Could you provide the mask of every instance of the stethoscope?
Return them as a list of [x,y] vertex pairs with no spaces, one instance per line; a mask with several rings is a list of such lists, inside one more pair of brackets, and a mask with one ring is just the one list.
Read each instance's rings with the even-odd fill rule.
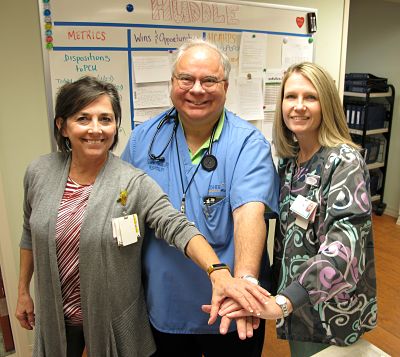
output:
[[[175,107],[172,107],[165,115],[163,119],[161,120],[157,126],[156,131],[152,139],[149,147],[148,154],[149,158],[154,161],[161,162],[165,161],[165,158],[163,156],[164,153],[170,144],[176,132],[179,122],[177,118],[176,111]],[[172,114],[175,109],[174,122],[174,126],[168,141],[167,143],[161,152],[157,155],[153,154],[152,151],[154,142],[158,135],[163,125],[171,119]]]
[[[181,165],[176,133],[179,123],[175,107],[172,107],[165,115],[163,119],[158,123],[156,130],[152,139],[149,147],[148,154],[149,158],[154,161],[161,162],[165,161],[164,153],[172,141],[175,136],[175,141],[178,159],[180,177],[183,195],[181,202],[180,212],[185,213],[186,194],[197,173],[200,166],[205,170],[209,172],[213,171],[217,168],[218,162],[216,157],[212,153],[212,148],[214,141],[215,135],[219,120],[215,124],[213,128],[211,133],[209,145],[200,162],[197,166],[186,188],[184,188]],[[168,122],[172,117],[174,120],[174,126],[167,143],[158,155],[152,153],[154,143],[160,131],[164,124]]]
[[[179,122],[176,109],[173,106],[165,115],[163,119],[158,123],[156,131],[151,141],[148,152],[148,155],[151,160],[161,162],[166,161],[163,155],[175,136],[176,138],[176,133],[178,126]],[[152,153],[154,143],[162,127],[172,118],[174,119],[174,126],[167,143],[158,155]],[[203,169],[209,172],[215,170],[218,164],[217,158],[212,154],[212,146],[213,146],[216,129],[219,121],[217,121],[213,128],[208,148],[201,161],[201,165]]]

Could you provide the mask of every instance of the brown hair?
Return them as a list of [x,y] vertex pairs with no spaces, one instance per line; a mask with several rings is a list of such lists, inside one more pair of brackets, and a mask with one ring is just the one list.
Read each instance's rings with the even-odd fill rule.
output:
[[[54,137],[57,143],[58,149],[63,152],[68,152],[70,148],[68,143],[69,139],[63,136],[61,133],[66,124],[67,119],[75,114],[96,100],[103,95],[107,95],[110,99],[115,117],[117,129],[115,134],[113,143],[109,150],[111,150],[118,144],[118,132],[121,122],[121,108],[119,96],[117,89],[113,84],[101,81],[93,77],[85,76],[74,82],[63,85],[60,89],[57,96],[55,108],[54,127]],[[56,126],[56,121],[58,118],[62,118],[62,124],[60,129]]]

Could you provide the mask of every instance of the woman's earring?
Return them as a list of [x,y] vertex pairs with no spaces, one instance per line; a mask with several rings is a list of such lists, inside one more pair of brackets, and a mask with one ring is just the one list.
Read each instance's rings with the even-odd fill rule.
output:
[[70,138],[65,138],[65,145],[68,151],[71,151],[72,150],[71,143],[69,139]]

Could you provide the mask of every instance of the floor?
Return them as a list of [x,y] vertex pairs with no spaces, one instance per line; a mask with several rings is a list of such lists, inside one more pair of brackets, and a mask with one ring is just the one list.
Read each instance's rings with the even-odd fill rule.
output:
[[[397,306],[400,301],[399,295],[400,283],[400,265],[398,261],[400,258],[400,225],[396,225],[396,219],[387,215],[373,216],[373,224],[375,244],[376,268],[378,291],[378,326],[371,332],[365,334],[364,338],[393,357],[400,357],[400,329],[398,328],[400,319],[400,308]],[[262,357],[290,357],[289,346],[285,340],[277,340],[273,321],[267,321],[266,338]]]

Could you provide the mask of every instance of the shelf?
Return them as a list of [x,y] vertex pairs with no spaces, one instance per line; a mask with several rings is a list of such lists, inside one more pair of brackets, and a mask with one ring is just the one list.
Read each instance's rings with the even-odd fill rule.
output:
[[[382,128],[378,129],[368,130],[366,132],[367,137],[369,135],[374,135],[388,132],[388,128]],[[363,135],[363,130],[349,128],[349,132],[352,134],[361,135]]]
[[[377,169],[381,169],[378,177],[380,182],[378,191],[374,191],[375,194],[371,196],[371,200],[374,204],[374,212],[379,215],[383,214],[386,205],[383,201],[385,191],[386,171],[385,163],[387,160],[390,143],[390,135],[392,128],[394,102],[395,98],[395,87],[389,83],[387,92],[367,93],[344,91],[343,103],[345,114],[347,119],[351,118],[351,124],[349,126],[349,131],[353,139],[365,148],[369,148],[375,154],[377,149],[379,154],[369,157],[372,159],[378,159],[366,165],[368,170],[372,173]],[[363,112],[368,121],[369,120],[376,120],[375,125],[376,129],[372,129],[368,130],[368,123],[360,125],[362,118],[357,114]],[[385,107],[386,112],[384,118],[382,118],[382,110],[368,112],[367,106],[374,103],[378,104]],[[369,139],[377,139],[376,142]],[[363,158],[367,160],[368,156]],[[354,111],[357,112],[355,117]]]
[[[369,97],[371,98],[388,97],[392,96],[392,92],[390,89],[388,92],[374,93],[369,93]],[[357,97],[361,98],[365,98],[367,97],[367,93],[350,92],[346,91],[344,92],[344,96]]]
[[378,194],[376,195],[371,196],[371,202],[376,201],[381,199],[381,195]]
[[384,167],[384,162],[373,162],[375,163],[367,164],[367,168],[370,170],[375,169],[382,167]]

